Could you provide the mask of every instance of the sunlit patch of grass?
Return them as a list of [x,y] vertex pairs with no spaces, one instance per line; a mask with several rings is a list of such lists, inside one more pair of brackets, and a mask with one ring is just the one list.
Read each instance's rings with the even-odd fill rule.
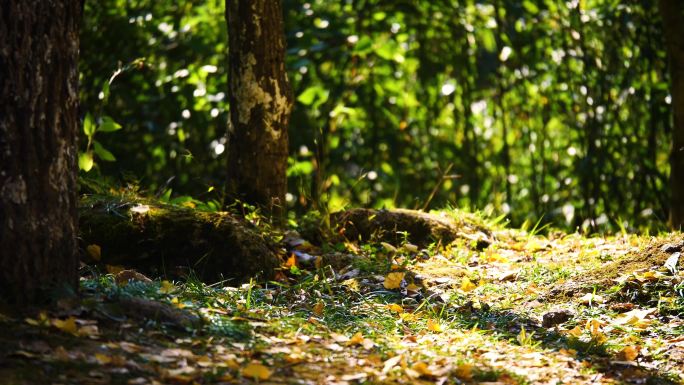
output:
[[552,264],[536,264],[524,267],[519,276],[519,280],[524,280],[528,282],[533,283],[539,286],[552,284],[559,281],[565,281],[572,277],[576,272],[565,264],[559,264],[556,263]]

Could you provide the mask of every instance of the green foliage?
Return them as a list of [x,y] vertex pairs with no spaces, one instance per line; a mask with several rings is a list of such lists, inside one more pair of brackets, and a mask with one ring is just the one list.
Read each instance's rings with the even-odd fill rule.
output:
[[[556,2],[551,0],[515,2],[437,1],[396,2],[366,1],[344,2],[284,0],[288,72],[296,98],[290,126],[289,205],[296,211],[338,209],[348,204],[381,207],[442,207],[450,205],[505,215],[515,226],[525,222],[591,230],[630,231],[665,222],[667,207],[666,193],[671,112],[665,54],[657,8],[652,1],[619,3],[609,0]],[[102,118],[98,131],[113,129],[104,116],[127,127],[115,135],[99,137],[94,153],[103,162],[117,155],[117,162],[97,164],[105,175],[137,175],[152,192],[173,176],[174,192],[195,196],[224,181],[227,115],[226,32],[222,0],[185,2],[106,0],[87,4],[82,40],[81,87],[84,110]],[[80,158],[81,167],[93,167],[93,152]]]

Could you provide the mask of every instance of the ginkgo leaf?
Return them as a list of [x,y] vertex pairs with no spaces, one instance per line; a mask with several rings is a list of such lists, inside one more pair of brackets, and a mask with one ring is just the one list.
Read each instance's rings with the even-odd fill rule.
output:
[[242,369],[242,376],[252,378],[256,380],[266,380],[270,378],[273,372],[267,367],[261,364],[255,363],[250,363]]
[[400,288],[405,275],[405,272],[392,272],[387,274],[384,281],[383,286],[387,289],[396,289]]
[[390,304],[386,307],[391,311],[397,313],[403,313],[404,310],[402,306],[397,304]]

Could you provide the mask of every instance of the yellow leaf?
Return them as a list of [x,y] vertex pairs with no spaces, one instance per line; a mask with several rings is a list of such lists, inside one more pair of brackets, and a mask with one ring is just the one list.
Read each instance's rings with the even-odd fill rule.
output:
[[428,376],[432,376],[433,374],[431,370],[429,369],[428,365],[423,362],[417,362],[410,368],[415,371],[421,375]]
[[269,379],[273,372],[265,366],[261,364],[251,363],[242,369],[242,376],[247,377],[253,378],[256,380],[265,380]]
[[324,303],[321,301],[320,301],[314,305],[312,309],[312,312],[317,315],[319,316],[323,314],[324,307]]
[[96,361],[100,364],[102,365],[106,365],[112,362],[112,358],[110,356],[100,353],[96,353],[95,356]]
[[403,313],[404,310],[402,306],[397,304],[390,304],[386,307],[391,311],[397,313]]
[[420,289],[420,287],[413,283],[410,284],[406,286],[406,288],[409,291],[418,292]]
[[462,380],[468,380],[472,379],[472,373],[473,365],[468,363],[462,363],[457,366],[455,370],[455,376]]
[[37,319],[25,318],[25,322],[33,326],[48,326],[49,324],[49,319],[46,312],[42,311],[41,311]]
[[181,309],[185,308],[187,305],[179,300],[177,297],[173,297],[170,301],[176,308]]
[[347,345],[359,345],[363,344],[365,339],[362,334],[361,332],[358,332],[352,336],[348,342]]
[[583,333],[582,329],[578,326],[576,326],[576,327],[565,332],[568,334],[572,336],[577,338],[581,337]]
[[618,351],[617,357],[619,360],[626,361],[634,361],[638,356],[639,352],[639,348],[635,346],[625,346],[619,353]]
[[443,330],[442,326],[439,322],[432,319],[428,319],[427,324],[427,326],[428,330],[436,332],[442,332]]
[[164,294],[168,294],[174,291],[176,288],[173,283],[166,280],[162,280],[160,287],[159,292]]
[[55,327],[65,332],[75,335],[77,335],[78,331],[78,327],[77,327],[75,318],[73,316],[63,320],[57,319],[53,319],[51,323]]
[[602,332],[598,332],[593,334],[592,335],[592,341],[593,341],[598,344],[602,344],[606,342],[608,339],[608,337],[604,334]]
[[292,267],[296,267],[297,263],[296,262],[296,257],[294,253],[291,253],[289,258],[287,260],[284,265],[285,268],[289,269]]
[[464,292],[469,292],[476,289],[477,285],[472,282],[469,278],[464,276],[461,281],[461,285],[460,289]]
[[323,260],[322,256],[317,256],[315,259],[314,263],[314,267],[317,269],[320,269],[322,265]]
[[99,245],[95,244],[91,244],[86,247],[86,250],[89,256],[96,261],[100,261],[101,257],[101,248]]
[[405,272],[390,272],[392,273],[388,273],[386,277],[385,276],[384,284],[383,284],[386,289],[396,289],[400,288],[405,275]]
[[598,334],[602,333],[600,331],[600,326],[601,328],[602,324],[599,320],[595,319],[591,319],[587,321],[585,325],[585,329],[589,331],[592,335]]

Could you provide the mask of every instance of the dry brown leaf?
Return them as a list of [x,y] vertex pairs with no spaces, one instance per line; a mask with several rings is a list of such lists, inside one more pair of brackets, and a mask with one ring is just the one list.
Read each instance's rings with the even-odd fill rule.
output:
[[314,305],[312,309],[312,311],[315,315],[320,316],[323,314],[324,306],[325,306],[323,302],[321,301],[320,301]]

